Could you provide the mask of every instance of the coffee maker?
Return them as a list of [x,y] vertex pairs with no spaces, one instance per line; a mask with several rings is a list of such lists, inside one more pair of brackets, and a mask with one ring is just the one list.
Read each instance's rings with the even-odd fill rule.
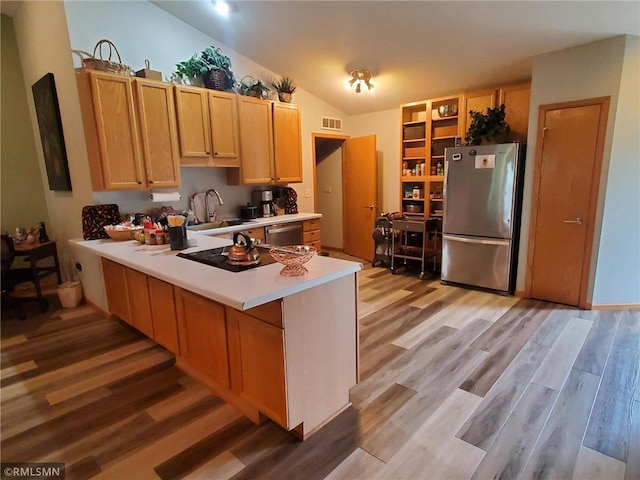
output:
[[273,190],[258,190],[253,192],[254,198],[254,203],[259,205],[258,211],[258,215],[262,217],[270,217],[274,216],[276,212],[275,205],[273,199]]

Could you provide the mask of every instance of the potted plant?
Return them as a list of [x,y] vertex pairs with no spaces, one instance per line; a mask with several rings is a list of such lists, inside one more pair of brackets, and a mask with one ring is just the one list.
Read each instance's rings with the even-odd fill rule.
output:
[[286,103],[291,103],[292,95],[295,91],[297,87],[294,82],[292,78],[285,75],[278,80],[273,80],[271,83],[273,87],[278,93],[279,100]]
[[478,145],[482,143],[499,143],[506,140],[506,136],[509,131],[509,127],[505,121],[505,105],[503,104],[495,108],[488,108],[486,114],[472,110],[469,112],[471,117],[471,122],[468,130],[465,139],[467,145]]
[[246,76],[241,79],[240,85],[240,92],[244,95],[251,96],[262,99],[267,96],[270,90],[261,80],[252,78],[251,76]]
[[190,79],[190,84],[203,85],[209,88],[219,90],[228,90],[233,88],[235,81],[234,75],[231,69],[231,62],[228,56],[223,55],[220,49],[212,46],[205,49],[199,54],[194,54],[189,60],[177,63],[176,68],[175,76],[179,78],[185,78]]
[[203,62],[208,66],[208,70],[204,75],[205,87],[219,90],[228,90],[232,89],[235,83],[235,78],[231,68],[231,62],[229,57],[222,54],[221,49],[211,46],[202,51],[201,56]]

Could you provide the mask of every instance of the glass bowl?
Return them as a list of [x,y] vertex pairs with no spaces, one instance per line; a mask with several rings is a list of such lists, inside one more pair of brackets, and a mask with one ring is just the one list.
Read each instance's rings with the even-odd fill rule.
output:
[[277,247],[271,248],[270,251],[271,256],[278,262],[286,266],[280,271],[280,275],[285,276],[302,276],[309,272],[304,266],[313,256],[317,254],[317,250],[315,247],[303,245],[294,245],[296,246]]

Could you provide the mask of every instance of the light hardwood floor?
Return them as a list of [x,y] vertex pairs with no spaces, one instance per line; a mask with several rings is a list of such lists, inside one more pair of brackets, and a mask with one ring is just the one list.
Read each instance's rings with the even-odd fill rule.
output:
[[353,405],[304,443],[270,422],[257,427],[174,366],[173,356],[119,321],[103,318],[87,306],[57,311],[53,296],[51,312],[19,322],[3,314],[1,353],[1,458],[3,462],[42,461],[65,462],[68,479],[221,479],[225,478],[312,479],[445,479],[538,478],[631,480],[640,478],[640,314],[636,311],[583,311],[539,301],[505,297],[442,285],[435,279],[418,280],[413,274],[392,275],[384,268],[366,268],[360,276],[361,383],[351,391]]

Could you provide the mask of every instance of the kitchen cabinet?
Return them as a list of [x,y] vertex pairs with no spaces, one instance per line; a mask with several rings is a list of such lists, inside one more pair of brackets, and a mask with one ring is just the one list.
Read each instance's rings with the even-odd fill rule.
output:
[[174,290],[173,285],[150,276],[147,276],[148,291],[154,336],[154,340],[162,345],[170,351],[176,354],[180,354],[178,335],[176,309]]
[[176,187],[180,186],[180,176],[177,152],[177,142],[174,107],[171,84],[149,80],[82,69],[77,76],[93,190],[98,191]]
[[312,246],[316,248],[319,253],[321,249],[320,224],[320,219],[312,219],[303,221],[303,243],[306,245]]
[[131,313],[131,324],[138,330],[150,338],[155,338],[153,326],[151,306],[147,277],[144,273],[128,268],[126,270],[126,283]]
[[245,96],[239,96],[239,103],[240,142],[242,154],[240,165],[240,171],[228,170],[228,183],[233,185],[242,184],[256,184],[293,183],[302,181],[301,130],[300,109],[296,105],[271,102]]
[[246,230],[247,235],[251,238],[255,240],[259,240],[261,244],[265,242],[265,231],[264,227],[257,227],[250,229]]
[[499,91],[499,100],[498,105],[505,103],[505,121],[511,127],[508,136],[509,141],[527,142],[531,86],[529,82],[518,84],[501,87]]
[[285,357],[284,348],[284,332],[282,328],[249,315],[227,307],[226,311],[229,330],[230,358],[232,377],[238,379],[232,383],[232,390],[248,401],[283,427],[288,428]]
[[238,124],[237,95],[198,87],[175,86],[176,113],[178,126],[181,166],[210,167],[238,167],[240,155]]
[[175,292],[180,350],[181,359],[192,368],[218,385],[226,389],[230,387],[225,310],[223,306],[198,295],[176,287]]
[[490,88],[471,92],[467,92],[464,94],[463,103],[464,107],[460,113],[463,119],[464,124],[462,129],[463,133],[463,141],[471,122],[470,110],[471,111],[486,113],[488,108],[495,108],[498,97],[498,90],[495,88]]
[[115,262],[102,258],[102,269],[109,311],[131,325],[132,323],[130,306],[127,285],[126,267]]

